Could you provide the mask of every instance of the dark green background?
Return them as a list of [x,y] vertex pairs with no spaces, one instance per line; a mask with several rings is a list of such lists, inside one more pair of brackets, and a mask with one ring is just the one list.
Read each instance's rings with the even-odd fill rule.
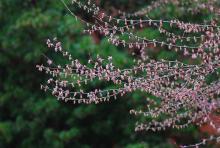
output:
[[[126,49],[118,48],[109,44],[105,38],[97,37],[100,42],[96,44],[93,37],[83,34],[83,30],[84,26],[69,15],[63,4],[58,0],[1,0],[0,3],[0,148],[65,148],[88,148],[92,147],[97,148],[118,148],[122,147],[131,148],[158,148],[173,147],[170,142],[173,138],[179,143],[191,143],[199,140],[199,134],[194,126],[182,131],[170,130],[156,133],[150,132],[142,132],[138,133],[134,132],[135,124],[137,119],[129,114],[130,109],[139,107],[145,105],[143,100],[146,96],[137,92],[126,96],[118,100],[98,105],[74,105],[70,103],[63,103],[58,101],[51,95],[40,90],[40,84],[44,82],[48,76],[37,71],[35,65],[45,62],[42,53],[48,56],[56,58],[55,60],[62,62],[53,52],[48,50],[45,45],[46,39],[56,37],[62,42],[65,48],[73,54],[73,57],[85,62],[89,55],[94,57],[97,53],[103,57],[113,56],[115,64],[120,67],[131,66],[132,57],[128,53]],[[150,1],[138,0],[109,0],[100,2],[101,7],[110,13],[116,9],[120,9],[128,11],[137,10],[145,5],[148,5]],[[163,17],[168,18],[175,16],[187,20],[195,18],[199,21],[201,17],[195,16],[191,16],[187,17],[183,14],[178,13],[178,9],[170,6]],[[177,59],[177,54],[165,50],[158,53],[154,54],[154,58]],[[140,31],[152,38],[159,37],[158,32],[147,29]],[[156,17],[160,15],[160,10],[155,10],[151,15]],[[111,87],[98,82],[97,87]]]

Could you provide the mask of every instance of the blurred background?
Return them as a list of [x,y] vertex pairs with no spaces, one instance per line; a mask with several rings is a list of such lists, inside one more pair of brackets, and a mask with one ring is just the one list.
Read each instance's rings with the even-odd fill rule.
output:
[[[164,132],[140,132],[136,133],[134,130],[137,119],[129,114],[129,110],[143,106],[143,99],[147,97],[144,94],[137,92],[111,102],[97,105],[75,105],[71,103],[65,103],[57,101],[56,98],[40,90],[40,84],[46,80],[47,75],[37,72],[36,65],[45,62],[42,53],[62,63],[62,59],[47,49],[45,42],[49,38],[57,37],[62,43],[66,50],[70,51],[74,57],[85,63],[89,56],[101,55],[103,57],[112,56],[115,64],[119,67],[131,66],[133,58],[126,48],[116,47],[108,43],[107,39],[98,34],[88,35],[83,33],[84,25],[72,17],[68,12],[60,0],[1,0],[0,3],[0,148],[62,148],[167,148],[176,147],[174,143],[183,144],[188,144],[198,142],[201,136],[196,127],[192,126],[183,130],[167,130]],[[102,8],[110,14],[116,15],[118,9],[129,12],[132,12],[150,4],[151,0],[97,0],[96,3]],[[159,8],[153,11],[150,15],[155,18],[177,18],[187,21],[193,20],[198,21],[208,15],[199,14],[194,16],[182,13],[172,5],[169,5],[163,12]],[[181,58],[176,53],[166,50],[158,51],[151,54],[156,59],[174,59]],[[144,34],[151,38],[159,37],[159,33],[148,28],[140,31]],[[103,83],[93,83],[97,86],[106,88],[112,86],[107,86]],[[77,9],[73,8],[78,14],[85,15]]]

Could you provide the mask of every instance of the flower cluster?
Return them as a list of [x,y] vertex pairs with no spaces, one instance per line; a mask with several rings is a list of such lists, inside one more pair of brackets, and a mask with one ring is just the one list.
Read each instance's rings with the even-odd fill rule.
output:
[[[219,55],[220,51],[218,47],[219,43],[219,29],[220,27],[215,19],[210,20],[209,23],[201,24],[189,23],[183,22],[177,19],[171,20],[158,20],[149,18],[149,16],[146,16],[133,19],[129,17],[116,18],[105,13],[97,6],[88,1],[88,3],[84,4],[77,0],[73,0],[73,3],[77,5],[84,10],[94,18],[94,23],[86,23],[88,26],[90,28],[84,31],[90,33],[98,32],[104,35],[109,38],[109,42],[117,46],[121,45],[122,46],[130,48],[139,48],[144,56],[146,48],[151,46],[156,47],[161,47],[176,51],[181,53],[185,56],[190,56],[195,59],[196,58],[202,58],[202,61],[207,63],[214,59],[219,61]],[[158,30],[165,39],[149,39],[146,37],[141,36],[136,33],[135,30],[146,27],[151,28]],[[171,28],[179,29],[182,34],[178,34],[169,31],[170,29],[164,26],[168,26]],[[128,40],[124,40],[123,38],[128,38]],[[142,57],[144,60],[145,58],[143,55]],[[215,4],[214,1],[212,6]]]
[[[117,98],[139,90],[155,96],[156,99],[147,98],[147,108],[139,110],[131,109],[130,114],[138,116],[140,115],[150,117],[152,121],[137,123],[135,130],[138,131],[146,130],[157,131],[164,130],[168,128],[175,128],[179,129],[184,128],[191,124],[199,125],[208,124],[219,131],[220,127],[210,117],[220,105],[219,99],[220,93],[219,68],[220,68],[220,27],[217,19],[219,10],[216,4],[216,0],[200,3],[195,6],[197,11],[191,11],[190,7],[184,7],[186,4],[180,1],[160,0],[154,2],[145,9],[132,13],[120,13],[118,18],[105,13],[97,6],[90,1],[83,3],[78,0],[73,0],[72,3],[93,17],[94,22],[89,22],[75,15],[64,1],[63,2],[69,12],[87,25],[85,32],[89,33],[98,32],[107,37],[109,42],[117,46],[123,46],[126,48],[135,48],[140,50],[141,58],[135,61],[131,68],[123,69],[117,68],[112,61],[112,56],[105,59],[97,55],[96,59],[89,59],[87,64],[83,64],[77,59],[73,59],[70,53],[64,50],[61,44],[57,39],[47,40],[47,46],[67,59],[68,63],[64,65],[58,65],[51,59],[47,57],[47,65],[37,65],[38,70],[50,75],[50,77],[45,84],[41,85],[41,89],[48,91],[58,99],[67,102],[91,104],[92,103],[96,104],[110,101]],[[178,7],[184,8],[184,10],[196,13],[201,10],[206,9],[215,15],[216,18],[202,24],[184,22],[177,19],[174,20],[152,19],[146,14],[161,4],[164,8],[168,3],[172,3]],[[148,47],[156,47],[154,48],[173,50],[184,57],[201,60],[199,64],[186,64],[180,61],[155,60],[148,57],[147,54]],[[165,38],[159,39],[150,39],[141,36],[135,31],[146,27],[157,30]],[[114,84],[114,89],[96,89],[87,91],[83,89],[85,85],[89,85],[93,80]],[[183,147],[192,147],[204,144],[208,141],[215,140],[219,141],[219,137],[212,137],[205,139],[201,142],[194,145],[182,146]],[[214,74],[217,78],[211,82],[207,82],[206,77]],[[171,32],[172,28],[178,29],[181,33]],[[194,0],[189,3],[198,3]],[[123,39],[127,36],[127,40]]]
[[217,5],[215,4],[219,2],[216,0],[203,1],[193,0],[188,1],[182,0],[158,0],[154,1],[149,5],[147,7],[143,8],[142,9],[132,13],[129,13],[123,12],[119,10],[119,14],[124,17],[138,17],[146,15],[151,12],[158,8],[160,8],[164,9],[169,4],[174,5],[180,11],[186,12],[190,12],[193,14],[197,14],[203,10],[208,10],[209,13],[213,13],[215,15],[220,15],[220,11],[219,7],[215,6]]

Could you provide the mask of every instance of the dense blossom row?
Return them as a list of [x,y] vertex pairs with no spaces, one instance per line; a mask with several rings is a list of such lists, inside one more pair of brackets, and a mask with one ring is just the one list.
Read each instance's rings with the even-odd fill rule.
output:
[[220,11],[219,7],[216,7],[216,3],[218,3],[218,1],[216,0],[200,1],[202,0],[188,0],[190,1],[184,0],[157,0],[155,1],[154,1],[149,5],[147,7],[143,8],[142,9],[132,13],[130,13],[119,11],[119,14],[121,14],[123,18],[124,17],[137,17],[144,16],[158,8],[162,7],[163,9],[167,7],[168,4],[171,4],[178,8],[179,11],[187,12],[191,12],[192,14],[196,14],[202,11],[203,10],[208,10],[210,14],[211,13],[213,13],[215,15],[220,15]]
[[[220,27],[215,19],[210,20],[209,23],[202,24],[188,23],[176,19],[174,20],[160,20],[152,19],[147,16],[147,18],[132,19],[128,17],[122,18],[117,18],[106,14],[100,10],[100,8],[90,2],[84,4],[77,0],[73,0],[73,4],[77,5],[84,10],[94,18],[94,23],[86,23],[90,29],[84,30],[89,33],[98,32],[108,37],[110,42],[117,46],[121,45],[122,46],[130,48],[138,48],[141,52],[145,53],[147,47],[161,47],[176,51],[180,51],[184,56],[190,56],[193,58],[202,58],[202,62],[208,62],[214,59],[219,61],[219,29]],[[149,39],[146,37],[141,36],[136,33],[136,30],[146,28],[152,28],[160,32],[164,39]],[[181,34],[177,34],[168,30],[173,29],[180,29]],[[168,25],[170,26],[170,28],[164,27]],[[122,39],[124,38],[128,38],[128,40]],[[214,1],[212,6],[215,4]],[[69,12],[71,10],[68,8]],[[141,57],[144,59],[144,56]]]

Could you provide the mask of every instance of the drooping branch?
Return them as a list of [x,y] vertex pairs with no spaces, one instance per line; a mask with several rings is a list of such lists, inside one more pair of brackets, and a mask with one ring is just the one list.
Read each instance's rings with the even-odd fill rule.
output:
[[[75,15],[68,5],[62,0],[70,14],[78,19],[87,25],[85,32],[88,33],[98,32],[107,38],[109,42],[117,46],[121,45],[125,48],[136,48],[140,50],[142,57],[133,63],[132,67],[122,69],[115,66],[112,61],[112,56],[105,59],[99,56],[95,59],[89,59],[87,63],[83,64],[77,59],[73,59],[70,53],[64,50],[60,42],[56,40],[47,40],[47,46],[55,52],[62,55],[69,63],[62,65],[57,64],[54,60],[47,57],[47,65],[37,65],[38,70],[44,72],[50,76],[47,82],[40,87],[44,90],[48,91],[59,100],[67,102],[91,104],[92,103],[96,104],[110,101],[140,90],[146,94],[151,94],[159,100],[148,99],[145,108],[139,110],[131,109],[130,114],[138,116],[150,117],[152,121],[137,123],[135,131],[149,130],[156,131],[164,130],[168,128],[176,128],[178,129],[185,128],[192,124],[200,126],[204,124],[209,124],[214,128],[218,130],[220,126],[215,124],[210,116],[220,105],[219,99],[220,91],[219,71],[220,65],[220,28],[218,19],[213,19],[199,23],[192,23],[186,22],[176,19],[171,20],[153,19],[146,15],[161,3],[163,7],[172,2],[168,0],[161,0],[154,2],[145,9],[129,14],[121,13],[124,15],[117,17],[108,15],[97,6],[90,1],[83,3],[78,0],[73,0],[72,3],[91,17],[93,21],[88,21],[83,19],[79,16]],[[162,49],[173,50],[183,57],[189,59],[196,59],[200,61],[199,64],[186,64],[181,61],[155,60],[150,58],[146,52],[151,47]],[[182,10],[194,13],[205,9],[213,13],[216,18],[219,16],[219,9],[216,4],[216,0],[198,3],[194,8],[199,8],[194,11],[192,7],[184,7],[185,5],[182,1],[175,0],[173,4],[184,9]],[[111,89],[103,89],[97,88],[90,90],[84,90],[85,86],[90,86],[90,83],[95,81],[104,82],[115,87]],[[152,39],[146,36],[141,36],[138,31],[149,28],[159,33],[161,37]],[[219,141],[219,137],[211,137],[199,143],[181,147],[188,147],[199,146],[209,141],[215,140]],[[207,77],[216,73],[216,78],[211,83],[206,80]],[[194,0],[189,3],[197,4],[197,0]]]

